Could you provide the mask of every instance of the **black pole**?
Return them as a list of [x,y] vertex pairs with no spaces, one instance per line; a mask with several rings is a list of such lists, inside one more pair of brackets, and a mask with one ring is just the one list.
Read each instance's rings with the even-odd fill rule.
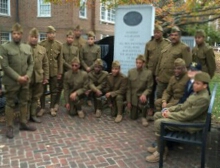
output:
[[20,22],[19,13],[19,0],[16,0],[16,22],[19,23]]

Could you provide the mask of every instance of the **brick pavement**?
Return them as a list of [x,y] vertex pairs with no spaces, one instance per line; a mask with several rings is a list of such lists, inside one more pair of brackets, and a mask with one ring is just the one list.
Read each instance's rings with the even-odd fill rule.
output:
[[[83,107],[87,114],[86,119],[80,119],[77,117],[69,117],[63,108],[59,112],[57,117],[52,117],[47,114],[42,117],[43,123],[41,124],[36,124],[38,129],[35,133],[29,132],[22,132],[18,131],[18,124],[15,130],[15,137],[11,140],[5,138],[4,131],[4,125],[0,124],[0,168],[76,168],[158,168],[158,163],[154,164],[145,162],[145,158],[148,153],[145,149],[153,142],[155,138],[153,131],[153,122],[146,128],[142,127],[140,119],[136,121],[130,120],[128,116],[125,116],[124,120],[118,124],[114,123],[114,121],[110,116],[109,110],[107,109],[100,119],[94,118],[93,113],[88,107]],[[168,158],[164,164],[164,168],[199,168],[200,162],[200,148],[185,145],[180,147],[176,146],[173,150],[169,152]],[[206,164],[207,162],[207,168],[220,168],[220,129],[216,128],[212,130],[208,139]]]

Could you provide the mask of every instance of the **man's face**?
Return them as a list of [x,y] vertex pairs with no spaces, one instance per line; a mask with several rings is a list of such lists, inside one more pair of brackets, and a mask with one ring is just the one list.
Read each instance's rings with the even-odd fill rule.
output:
[[118,67],[112,67],[112,70],[111,71],[113,76],[117,76],[119,74],[120,70],[120,68]]
[[160,31],[156,30],[155,32],[154,30],[154,39],[157,40],[162,38],[163,33]]
[[79,38],[81,36],[82,32],[81,30],[74,30],[74,34],[75,38]]
[[143,65],[144,67],[144,62],[141,60],[137,59],[136,62],[136,68],[138,69],[142,69]]
[[95,65],[94,67],[94,71],[97,75],[98,74],[101,72],[102,68],[102,66],[100,65]]
[[182,75],[185,71],[185,67],[181,66],[178,66],[174,67],[174,75],[177,77]]
[[73,35],[68,35],[66,39],[67,43],[67,44],[71,45],[73,43],[74,39]]
[[18,31],[13,31],[12,34],[12,38],[15,43],[19,43],[20,42],[22,37],[22,33]]
[[80,64],[75,62],[73,62],[72,65],[72,71],[76,72],[80,67]]
[[197,45],[199,45],[203,43],[204,43],[204,37],[202,36],[195,36],[195,40]]
[[37,45],[38,41],[38,37],[36,36],[30,36],[30,34],[28,40],[30,45],[35,45],[33,46]]
[[90,45],[93,45],[95,41],[94,37],[88,37],[87,43]]
[[188,77],[191,79],[193,79],[197,73],[201,72],[200,71],[194,70],[189,69],[187,72]]
[[193,88],[194,92],[198,92],[203,90],[207,88],[207,84],[202,83],[204,82],[198,81],[194,81],[193,86]]
[[55,39],[56,35],[56,33],[54,32],[50,32],[52,33],[47,33],[47,38],[49,41],[53,41]]
[[170,34],[170,39],[172,44],[175,44],[179,42],[180,40],[180,36],[178,32],[174,32]]

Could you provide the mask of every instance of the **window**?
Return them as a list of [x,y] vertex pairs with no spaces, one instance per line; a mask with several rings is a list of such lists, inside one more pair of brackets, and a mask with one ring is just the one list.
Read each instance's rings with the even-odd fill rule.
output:
[[11,33],[9,32],[1,32],[0,35],[0,44],[2,44],[6,42],[11,41]]
[[44,0],[38,0],[38,17],[51,17],[51,3],[47,2],[44,2]]
[[115,21],[115,9],[113,8],[107,8],[109,7],[105,4],[101,4],[100,9],[101,7],[100,12],[100,20],[104,22],[114,23]]
[[109,37],[109,35],[105,34],[100,34],[100,39],[102,39],[106,37]]
[[9,16],[10,14],[10,0],[0,0],[0,15],[4,15]]
[[80,0],[80,4],[79,15],[80,18],[87,18],[87,11],[86,4],[87,0]]
[[46,33],[39,33],[39,39],[37,40],[41,41],[46,39],[47,38]]

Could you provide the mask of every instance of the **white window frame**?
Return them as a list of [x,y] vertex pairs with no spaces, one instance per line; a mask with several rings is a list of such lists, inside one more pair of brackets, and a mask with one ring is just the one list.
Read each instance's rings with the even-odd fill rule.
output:
[[[37,17],[51,17],[51,3],[50,2],[46,2],[45,4],[44,0],[37,0]],[[50,12],[46,14],[43,14],[41,10],[41,6],[49,6],[49,10]]]
[[100,39],[102,39],[106,37],[109,37],[109,35],[105,34],[100,34]]
[[[7,2],[7,13],[1,13],[1,12],[0,10],[0,15],[5,16],[10,16],[10,11],[11,13],[10,6],[10,0],[6,0]],[[0,1],[4,1],[5,0],[0,0]]]
[[[11,41],[11,32],[6,32],[2,31],[4,32],[0,32],[0,44],[2,44],[6,42]],[[7,37],[3,35],[3,34],[7,34]],[[4,40],[3,39],[4,37],[8,38]]]
[[[115,12],[116,12],[115,8],[109,8],[108,9],[107,4],[101,3],[100,6],[100,21],[108,23],[115,24]],[[114,15],[114,17],[113,21],[112,19],[109,19],[109,14],[111,18],[112,16],[110,15]],[[103,16],[103,11],[104,13],[104,19]],[[103,10],[104,8],[104,12]],[[113,13],[114,11],[114,14]]]
[[[80,0],[79,14],[79,18],[82,18],[87,19],[87,0]],[[84,12],[84,14],[83,16],[81,12]]]
[[38,41],[40,42],[41,41],[46,39],[47,37],[47,33],[39,33]]

